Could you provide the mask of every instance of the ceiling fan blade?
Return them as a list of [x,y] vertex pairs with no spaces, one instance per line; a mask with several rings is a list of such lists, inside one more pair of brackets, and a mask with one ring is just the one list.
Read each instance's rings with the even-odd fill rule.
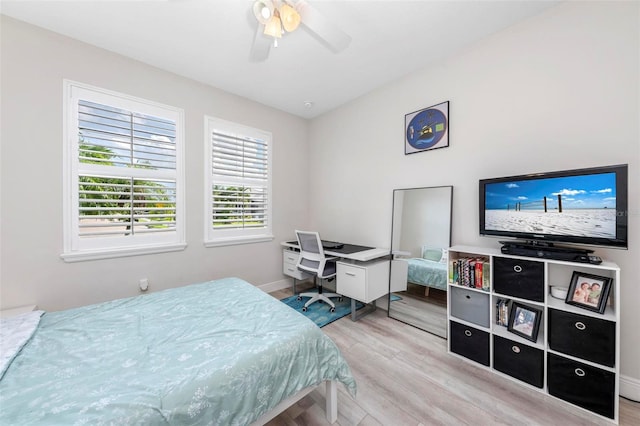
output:
[[308,29],[327,43],[331,50],[337,53],[345,49],[351,43],[351,37],[340,28],[334,24],[315,8],[309,4],[306,0],[300,0],[294,5],[301,17],[301,21]]
[[254,62],[260,62],[266,60],[269,55],[270,50],[272,42],[268,37],[263,34],[263,25],[258,24],[256,28],[256,32],[254,38],[252,47],[250,53],[250,60]]

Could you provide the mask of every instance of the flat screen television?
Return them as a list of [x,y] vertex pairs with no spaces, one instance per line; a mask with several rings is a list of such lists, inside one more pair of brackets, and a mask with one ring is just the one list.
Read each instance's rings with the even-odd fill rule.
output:
[[553,242],[627,248],[628,242],[628,165],[616,165],[600,167],[550,172],[479,180],[479,229],[481,235],[507,237],[523,240],[525,244],[553,246]]

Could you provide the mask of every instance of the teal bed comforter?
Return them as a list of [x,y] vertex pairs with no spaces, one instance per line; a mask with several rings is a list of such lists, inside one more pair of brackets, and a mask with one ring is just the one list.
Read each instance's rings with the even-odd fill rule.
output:
[[420,258],[407,259],[408,265],[408,274],[407,278],[408,282],[438,289],[446,290],[447,282],[447,264],[426,259]]
[[335,344],[310,320],[252,285],[236,278],[229,278],[60,312],[45,313],[30,340],[12,361],[0,382],[0,424],[13,425],[41,424],[46,425],[247,425],[274,407],[282,400],[309,386],[317,385],[326,380],[338,380],[344,384],[351,395],[355,395],[356,385],[349,368]]

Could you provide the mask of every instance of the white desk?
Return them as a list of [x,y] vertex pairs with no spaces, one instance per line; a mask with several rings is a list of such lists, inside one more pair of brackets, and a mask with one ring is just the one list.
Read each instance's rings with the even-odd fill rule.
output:
[[[373,248],[365,247],[367,249],[351,253],[346,253],[338,249],[325,249],[324,253],[329,256],[361,262],[365,262],[387,256],[391,253],[389,249],[377,248]],[[299,250],[298,242],[292,241],[282,242],[281,245],[289,249]],[[346,247],[351,244],[344,243]]]
[[[344,247],[340,248],[325,249],[324,253],[328,256],[336,257],[342,259],[337,262],[336,289],[337,293],[351,298],[351,315],[353,322],[376,309],[375,302],[378,298],[388,294],[389,284],[389,270],[390,260],[384,258],[390,255],[390,249],[363,247],[344,243]],[[293,290],[295,294],[295,280],[309,277],[302,276],[300,271],[296,268],[299,247],[296,241],[281,242],[281,246],[286,247],[283,251],[283,273],[294,278]],[[373,308],[356,315],[356,300],[370,305]]]

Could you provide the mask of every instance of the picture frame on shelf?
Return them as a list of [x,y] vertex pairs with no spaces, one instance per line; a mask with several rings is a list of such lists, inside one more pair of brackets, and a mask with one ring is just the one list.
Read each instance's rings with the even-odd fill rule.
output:
[[405,115],[404,137],[405,155],[441,148],[449,147],[449,100],[435,105]]
[[612,283],[612,278],[577,271],[573,271],[571,282],[568,289],[565,303],[572,305],[601,314],[605,311]]
[[508,319],[508,331],[534,342],[537,340],[543,310],[512,301]]

